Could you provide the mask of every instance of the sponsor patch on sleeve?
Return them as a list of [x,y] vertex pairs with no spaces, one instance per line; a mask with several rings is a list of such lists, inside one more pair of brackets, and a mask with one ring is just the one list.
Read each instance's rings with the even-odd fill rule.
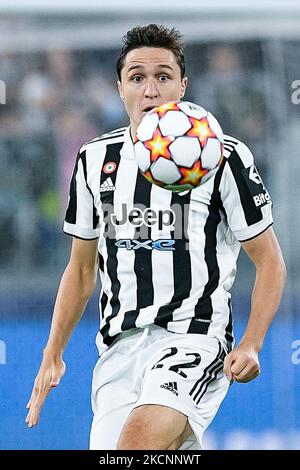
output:
[[243,176],[248,186],[254,202],[256,207],[260,208],[272,202],[270,195],[264,185],[257,168],[255,165],[249,167],[242,170]]

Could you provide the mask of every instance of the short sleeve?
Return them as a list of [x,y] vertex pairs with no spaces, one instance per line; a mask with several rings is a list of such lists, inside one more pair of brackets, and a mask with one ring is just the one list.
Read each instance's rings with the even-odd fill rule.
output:
[[272,212],[272,202],[270,196],[260,176],[252,154],[248,147],[244,144],[240,142],[231,152],[226,162],[220,184],[220,193],[223,206],[226,213],[229,226],[238,241],[246,241],[257,236],[268,228],[273,223]]
[[94,198],[91,190],[87,182],[86,157],[85,151],[78,154],[74,168],[70,186],[68,205],[63,228],[64,232],[70,235],[80,238],[89,240],[99,238],[99,219],[96,208],[94,204]]

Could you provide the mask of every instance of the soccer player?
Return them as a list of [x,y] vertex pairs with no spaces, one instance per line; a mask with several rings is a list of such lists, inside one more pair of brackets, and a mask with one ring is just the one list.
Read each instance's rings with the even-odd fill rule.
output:
[[[258,376],[260,370],[258,355],[263,345],[264,337],[278,307],[286,278],[284,261],[272,227],[271,199],[254,165],[253,156],[248,148],[236,138],[225,136],[224,160],[212,179],[191,191],[177,194],[149,183],[138,170],[133,153],[133,139],[142,117],[153,107],[183,98],[187,85],[181,34],[176,30],[152,24],[144,27],[136,27],[127,33],[117,65],[119,92],[130,121],[130,126],[112,131],[82,146],[77,157],[70,188],[70,196],[63,230],[73,237],[71,255],[59,288],[49,337],[28,406],[29,410],[26,420],[30,428],[38,423],[40,412],[49,391],[58,384],[65,370],[63,351],[95,287],[98,266],[101,280],[100,308],[101,320],[96,340],[100,356],[94,370],[92,392],[93,419],[90,442],[90,449],[200,449],[203,433],[215,415],[232,381],[247,382]],[[233,350],[231,299],[230,291],[236,272],[236,261],[241,245],[257,269],[248,323],[241,342]],[[170,249],[170,245],[154,243],[161,240],[176,240]],[[179,227],[183,235],[176,238]]]

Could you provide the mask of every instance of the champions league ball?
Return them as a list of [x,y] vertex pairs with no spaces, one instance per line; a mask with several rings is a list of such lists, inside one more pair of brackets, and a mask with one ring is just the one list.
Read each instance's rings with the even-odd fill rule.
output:
[[143,118],[138,128],[134,143],[134,152],[139,169],[148,181],[166,189],[178,192],[192,189],[204,183],[216,172],[222,161],[223,147],[223,132],[215,117],[200,106],[189,102],[170,102],[150,110]]

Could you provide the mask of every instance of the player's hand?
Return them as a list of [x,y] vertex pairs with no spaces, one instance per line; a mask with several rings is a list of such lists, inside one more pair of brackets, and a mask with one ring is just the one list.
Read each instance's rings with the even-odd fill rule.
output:
[[259,363],[258,354],[256,350],[250,345],[240,344],[238,347],[227,355],[224,362],[224,372],[230,382],[235,381],[243,383],[249,382],[258,376],[260,372],[260,367]]
[[66,367],[64,361],[59,357],[53,357],[48,354],[44,353],[43,359],[38,373],[35,379],[33,388],[30,399],[26,407],[30,410],[29,411],[24,421],[28,424],[28,427],[32,427],[38,424],[41,409],[51,389],[57,386],[65,372]]

